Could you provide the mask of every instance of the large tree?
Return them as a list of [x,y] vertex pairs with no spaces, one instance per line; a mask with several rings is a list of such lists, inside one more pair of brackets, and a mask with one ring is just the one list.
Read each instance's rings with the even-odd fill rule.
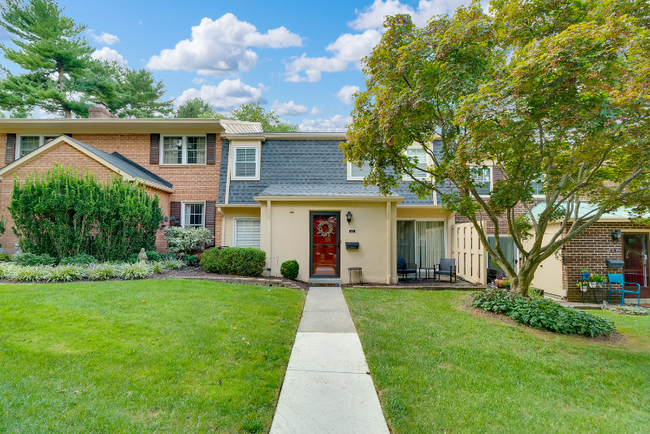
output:
[[299,131],[299,126],[292,124],[283,122],[278,115],[277,116],[273,110],[267,112],[258,102],[254,103],[244,104],[239,107],[232,110],[229,117],[244,121],[261,122],[264,132],[295,132]]
[[7,0],[5,5],[0,5],[0,25],[4,26],[14,37],[12,41],[17,48],[0,45],[6,59],[20,66],[26,73],[17,75],[8,73],[0,88],[0,106],[5,109],[23,109],[30,110],[38,106],[51,113],[60,113],[69,118],[73,113],[82,116],[87,114],[87,105],[83,99],[78,80],[85,72],[92,60],[90,55],[94,50],[82,35],[87,26],[74,23],[74,20],[62,14],[63,10],[52,0],[32,0],[26,4],[20,0]]
[[[413,180],[409,187],[421,197],[439,192],[445,208],[469,218],[488,253],[507,275],[514,290],[526,295],[538,265],[597,221],[604,213],[626,205],[641,215],[650,205],[650,143],[648,139],[650,64],[650,38],[646,25],[648,19],[645,1],[632,8],[629,0],[597,2],[574,0],[493,0],[487,16],[478,3],[457,10],[452,17],[436,16],[424,28],[417,28],[406,14],[387,18],[383,38],[365,61],[366,90],[357,96],[348,141],[341,145],[348,159],[355,163],[369,162],[372,170],[366,180],[388,194],[406,174]],[[504,178],[494,183],[489,199],[480,194],[485,185],[477,175],[492,165],[502,171]],[[508,262],[499,242],[504,235],[511,236],[523,259],[518,270]],[[431,161],[422,178],[422,167],[404,151],[419,142]],[[540,185],[546,208],[540,213],[533,213],[533,185]],[[494,227],[495,246],[488,244],[485,220]],[[429,146],[436,137],[441,139],[441,150]]]
[[198,97],[196,98],[188,99],[178,106],[175,117],[180,118],[223,118],[224,116],[216,112],[208,102]]

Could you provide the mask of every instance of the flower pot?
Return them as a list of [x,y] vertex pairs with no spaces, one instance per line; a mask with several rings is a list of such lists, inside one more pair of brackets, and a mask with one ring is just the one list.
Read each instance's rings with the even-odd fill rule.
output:
[[588,284],[589,288],[595,288],[597,286],[597,282],[589,282]]
[[588,288],[588,286],[586,285],[584,285],[580,288],[582,292],[587,292]]
[[590,273],[580,273],[582,274],[582,278],[586,280],[587,279],[589,279],[590,275]]
[[510,284],[507,284],[505,287],[507,291],[510,291],[511,288]]
[[568,292],[565,288],[563,291],[562,289],[562,297],[565,298],[568,296]]
[[597,282],[597,286],[598,288],[602,288],[603,287],[603,283],[601,282]]
[[497,281],[497,286],[500,288],[505,288],[506,286],[506,284],[504,280],[497,280],[496,283]]

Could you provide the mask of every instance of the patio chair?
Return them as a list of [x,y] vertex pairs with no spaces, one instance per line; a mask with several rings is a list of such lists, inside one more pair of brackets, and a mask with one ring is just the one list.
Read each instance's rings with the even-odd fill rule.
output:
[[[628,282],[624,282],[624,276],[620,274],[608,274],[608,279],[610,286],[607,302],[609,303],[610,297],[612,291],[621,292],[621,306],[625,305],[624,304],[624,298],[626,293],[631,294],[636,294],[638,299],[638,304],[640,307],[640,284]],[[637,289],[636,291],[625,289],[625,285],[636,285]],[[621,289],[616,289],[612,287],[612,284],[621,284]]]
[[454,283],[457,281],[456,266],[454,258],[440,258],[440,264],[434,265],[434,281],[440,281],[440,276],[443,275],[449,276],[450,283]]
[[397,268],[398,276],[402,273],[403,279],[407,279],[409,274],[414,274],[417,278],[417,268],[416,264],[412,263],[407,263],[404,257],[397,257]]

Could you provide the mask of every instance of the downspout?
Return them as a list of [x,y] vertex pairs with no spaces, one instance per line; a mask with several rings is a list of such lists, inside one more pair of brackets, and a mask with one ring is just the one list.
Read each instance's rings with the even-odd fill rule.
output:
[[392,241],[391,233],[391,202],[387,200],[386,205],[386,232],[387,236],[386,241],[386,251],[387,255],[386,260],[386,284],[391,284],[391,269],[392,263],[391,259],[392,253],[391,239]]
[[272,209],[272,205],[270,200],[267,200],[267,209],[266,213],[267,219],[267,249],[269,261],[269,267],[271,270],[270,274],[273,274],[273,262],[271,242],[272,242],[271,230],[272,216],[271,217]]

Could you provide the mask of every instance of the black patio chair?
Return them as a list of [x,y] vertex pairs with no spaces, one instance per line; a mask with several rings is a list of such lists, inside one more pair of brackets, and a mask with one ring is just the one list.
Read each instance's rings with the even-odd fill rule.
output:
[[455,283],[457,280],[455,260],[454,258],[440,258],[440,264],[434,265],[434,281],[440,281],[440,276],[442,275],[449,276],[450,283]]
[[407,279],[409,274],[414,274],[417,278],[417,268],[416,264],[412,263],[407,263],[404,257],[397,257],[397,268],[398,276],[402,273],[403,279]]

